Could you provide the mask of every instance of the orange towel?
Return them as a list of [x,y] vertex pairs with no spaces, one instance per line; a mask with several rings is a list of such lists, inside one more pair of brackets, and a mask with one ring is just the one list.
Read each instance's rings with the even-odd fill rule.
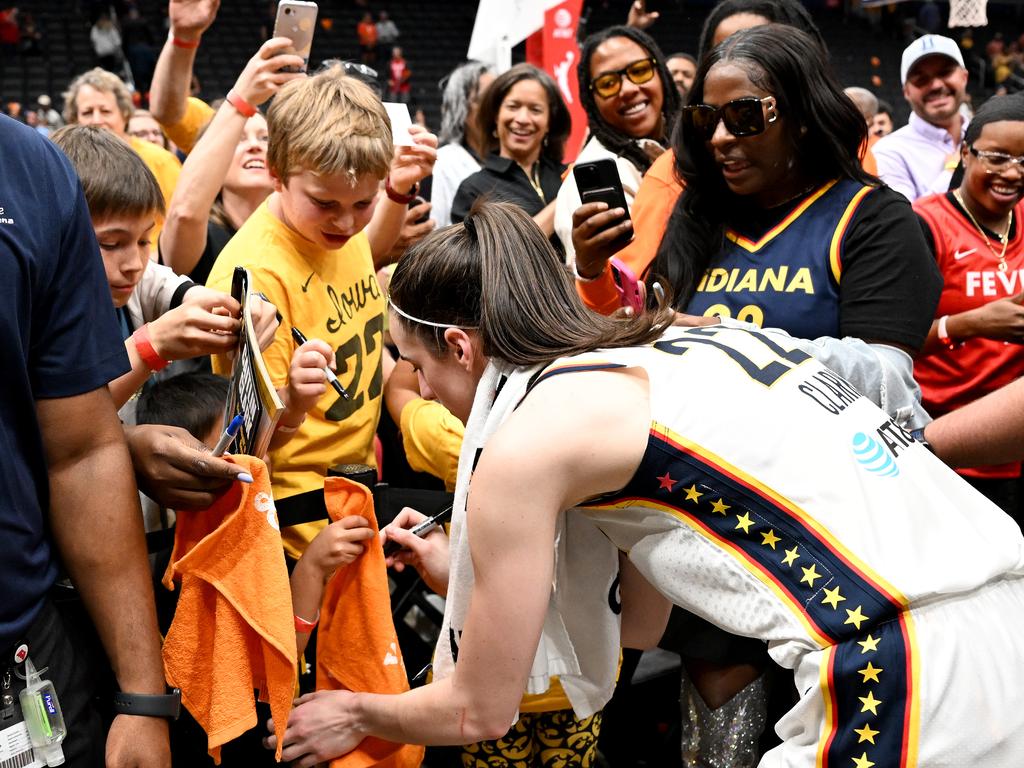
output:
[[[400,693],[408,690],[408,683],[391,614],[391,606],[386,567],[382,548],[374,538],[366,542],[366,551],[350,565],[339,569],[325,588],[318,632],[317,653],[317,688],[378,693]],[[331,762],[332,768],[414,768],[421,764],[425,750],[419,745],[403,745],[368,736],[356,750]],[[365,486],[340,477],[327,477],[325,484],[325,501],[331,519],[335,521],[350,515],[360,515],[367,519],[371,528],[377,530],[372,495]]]
[[178,514],[172,557],[163,582],[173,590],[173,579],[181,581],[181,594],[173,622],[163,645],[164,672],[170,684],[181,689],[183,703],[207,733],[209,754],[220,764],[220,747],[258,724],[252,691],[259,688],[261,701],[269,701],[278,739],[277,760],[281,758],[281,744],[293,700],[296,665],[295,635],[289,580],[266,466],[259,459],[240,455],[232,457],[253,476],[253,484],[236,483],[207,510]]

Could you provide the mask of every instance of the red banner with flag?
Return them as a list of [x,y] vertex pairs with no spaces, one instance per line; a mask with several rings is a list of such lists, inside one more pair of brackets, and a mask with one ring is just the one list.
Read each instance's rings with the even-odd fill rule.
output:
[[572,123],[572,130],[565,149],[564,162],[573,162],[581,149],[587,126],[586,113],[580,102],[577,69],[580,56],[577,36],[582,0],[565,0],[558,5],[546,11],[543,30],[531,36],[527,41],[526,52],[528,61],[545,70],[553,77],[569,110]]

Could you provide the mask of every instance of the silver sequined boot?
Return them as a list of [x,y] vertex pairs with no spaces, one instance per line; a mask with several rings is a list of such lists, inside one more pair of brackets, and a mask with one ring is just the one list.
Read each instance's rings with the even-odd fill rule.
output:
[[758,742],[766,722],[766,683],[764,674],[748,685],[722,706],[710,711],[683,668],[681,691],[681,709],[682,763],[685,768],[753,768],[758,762]]

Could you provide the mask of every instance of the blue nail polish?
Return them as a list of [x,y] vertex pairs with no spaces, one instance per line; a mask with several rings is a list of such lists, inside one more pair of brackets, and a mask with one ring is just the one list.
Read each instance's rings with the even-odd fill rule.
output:
[[243,472],[236,475],[236,479],[241,482],[246,483],[253,483],[253,477],[248,473]]

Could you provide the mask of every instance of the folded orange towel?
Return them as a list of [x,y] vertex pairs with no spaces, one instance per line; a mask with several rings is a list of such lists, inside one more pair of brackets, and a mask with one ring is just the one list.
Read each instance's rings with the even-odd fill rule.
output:
[[[386,567],[382,548],[376,538],[368,541],[364,553],[350,565],[339,569],[325,588],[318,632],[317,653],[317,688],[391,694],[408,691],[408,683],[391,614],[391,605]],[[420,745],[403,745],[368,736],[353,752],[331,762],[332,768],[414,768],[421,764],[425,750]],[[339,477],[327,477],[325,484],[325,501],[331,519],[336,521],[350,515],[360,515],[367,519],[371,528],[377,530],[372,495],[365,486]]]
[[162,649],[168,683],[181,689],[183,703],[207,733],[209,754],[220,764],[220,747],[258,724],[252,691],[259,689],[260,701],[269,701],[278,739],[277,760],[281,758],[281,744],[292,703],[296,670],[296,648],[290,586],[267,469],[260,459],[239,455],[232,458],[253,476],[253,484],[236,483],[206,511],[178,513],[176,525],[175,544],[163,584],[173,590],[173,579],[181,581],[181,593],[174,619]]

